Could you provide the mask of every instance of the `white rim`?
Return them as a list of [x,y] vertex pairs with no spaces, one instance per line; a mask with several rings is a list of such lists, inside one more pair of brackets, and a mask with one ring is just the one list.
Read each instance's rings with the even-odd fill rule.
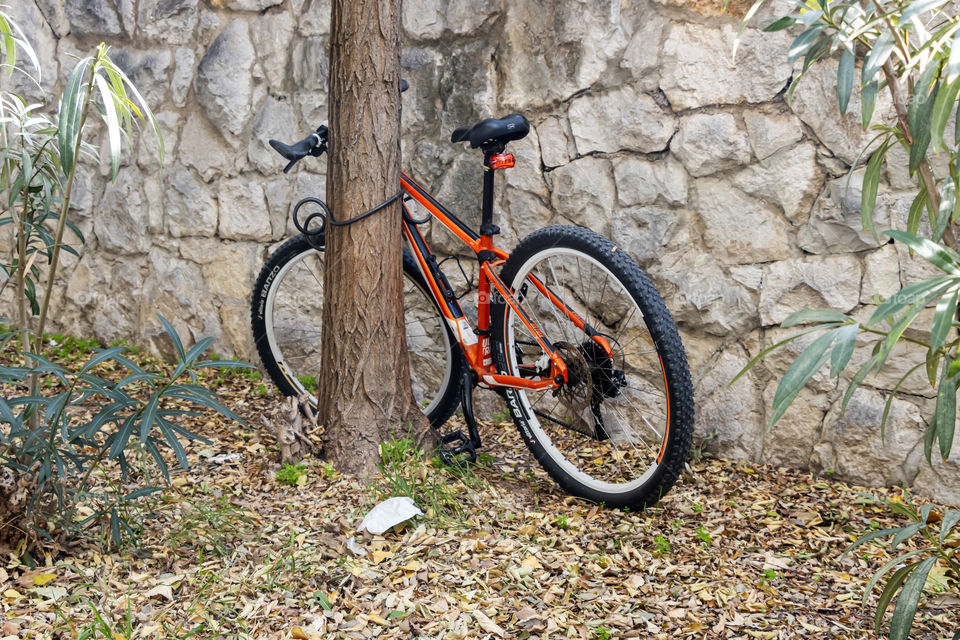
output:
[[[276,276],[268,291],[264,309],[264,320],[268,344],[274,359],[283,372],[287,373],[287,378],[301,393],[307,391],[296,375],[296,374],[287,364],[279,347],[274,328],[273,313],[276,296],[288,272],[297,264],[309,256],[318,255],[322,256],[322,252],[315,248],[299,253],[286,263]],[[439,404],[443,396],[443,391],[448,388],[452,374],[451,346],[449,337],[442,324],[438,322],[443,338],[446,356],[445,369],[443,380],[431,403],[422,409],[425,414],[432,412]],[[420,284],[408,278],[404,272],[404,278],[415,286],[426,298],[427,294]]]
[[[539,418],[535,413],[526,392],[519,389],[511,389],[518,399],[528,418],[529,427],[549,457],[578,482],[598,492],[622,494],[636,489],[649,480],[659,467],[655,456],[652,463],[640,477],[625,483],[613,483],[597,479],[582,471],[568,460],[554,444],[542,427]],[[555,247],[533,254],[520,268],[511,285],[512,290],[517,291],[534,267],[553,256],[562,255],[572,255],[579,259],[588,261],[600,269],[609,277],[619,282],[618,278],[601,263],[592,257],[578,250],[561,247]],[[516,353],[514,346],[514,311],[508,308],[505,320],[507,324],[507,341],[506,350],[508,365],[511,372],[517,371]],[[630,296],[636,312],[642,320],[643,314],[636,301]]]

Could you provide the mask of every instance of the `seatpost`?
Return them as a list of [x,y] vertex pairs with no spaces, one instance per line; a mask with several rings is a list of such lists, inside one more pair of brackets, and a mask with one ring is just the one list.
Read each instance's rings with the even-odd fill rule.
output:
[[484,148],[484,174],[482,204],[482,214],[480,230],[481,236],[490,236],[499,234],[500,230],[498,226],[493,223],[494,175],[495,177],[495,170],[491,168],[491,156],[501,153],[504,148],[503,144],[498,146]]

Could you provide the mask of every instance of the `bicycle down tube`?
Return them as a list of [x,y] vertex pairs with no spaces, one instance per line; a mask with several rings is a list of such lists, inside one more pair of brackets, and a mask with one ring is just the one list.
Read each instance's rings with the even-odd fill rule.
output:
[[[508,257],[508,253],[493,246],[491,236],[479,236],[463,222],[439,203],[422,187],[403,172],[401,182],[403,190],[424,207],[442,224],[480,256],[483,251],[499,261],[482,260],[478,282],[478,326],[476,331],[470,326],[433,254],[405,206],[404,233],[433,295],[462,348],[472,368],[482,380],[490,386],[517,387],[539,390],[555,387],[567,380],[567,367],[540,329],[492,268]],[[537,381],[522,377],[498,374],[492,363],[489,335],[489,316],[491,284],[504,302],[512,308],[546,353],[550,355],[552,373],[548,378]],[[573,324],[582,329],[609,355],[612,351],[608,341],[598,334],[543,283],[531,275],[530,280]]]

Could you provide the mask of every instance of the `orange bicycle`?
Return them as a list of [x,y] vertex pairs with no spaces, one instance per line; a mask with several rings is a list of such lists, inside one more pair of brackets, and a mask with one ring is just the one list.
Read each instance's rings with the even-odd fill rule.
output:
[[[480,228],[478,234],[406,174],[402,174],[403,251],[404,303],[412,389],[434,428],[441,426],[460,405],[469,433],[457,431],[438,437],[444,460],[474,459],[481,442],[473,412],[472,391],[477,385],[500,392],[521,435],[538,462],[566,492],[611,506],[643,507],[659,500],[677,480],[687,457],[694,427],[693,392],[685,353],[675,324],[655,287],[632,258],[616,244],[584,227],[552,226],[527,235],[510,254],[494,245],[493,197],[495,172],[514,166],[514,157],[504,151],[507,143],[526,137],[530,125],[522,115],[514,114],[498,119],[487,119],[453,132],[452,142],[467,142],[483,151],[483,185]],[[282,393],[295,396],[310,391],[320,362],[325,223],[339,224],[319,198],[305,198],[294,209],[294,220],[301,234],[287,241],[270,256],[256,283],[252,303],[253,334],[264,367]],[[449,281],[418,226],[434,219],[477,255],[478,266],[475,326],[471,325]],[[307,155],[321,156],[330,133],[325,126],[293,146],[270,140],[272,146],[289,161],[285,171]],[[413,199],[430,214],[418,221],[406,206]],[[299,211],[308,204],[321,209],[300,221]]]

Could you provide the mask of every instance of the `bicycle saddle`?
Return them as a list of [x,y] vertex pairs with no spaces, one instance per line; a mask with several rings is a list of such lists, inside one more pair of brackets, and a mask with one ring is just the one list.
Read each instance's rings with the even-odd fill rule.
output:
[[530,125],[526,118],[519,114],[513,114],[497,119],[485,119],[471,126],[456,128],[451,137],[451,143],[469,141],[472,148],[480,147],[490,143],[501,144],[511,141],[521,139],[529,133]]

